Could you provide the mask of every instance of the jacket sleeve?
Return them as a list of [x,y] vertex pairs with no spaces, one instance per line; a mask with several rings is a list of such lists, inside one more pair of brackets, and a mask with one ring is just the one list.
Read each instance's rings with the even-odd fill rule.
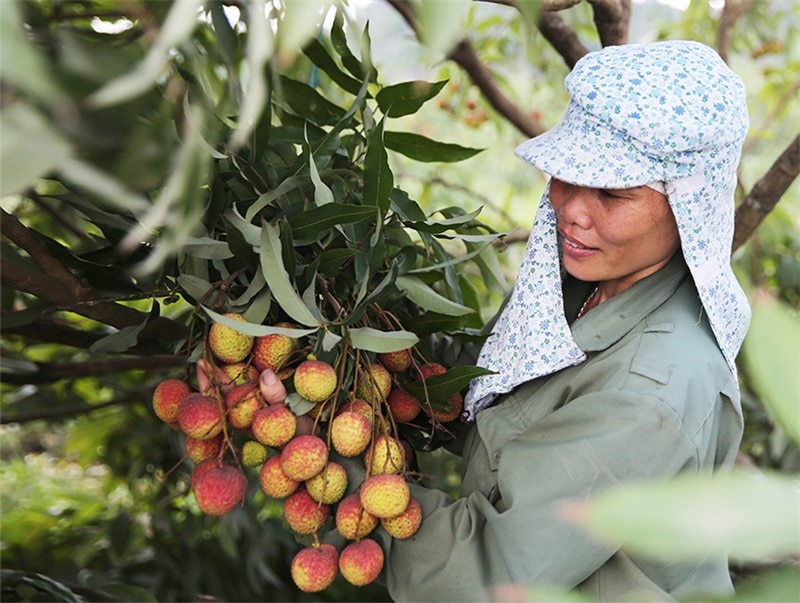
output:
[[424,521],[416,536],[406,540],[392,539],[379,530],[376,536],[383,544],[386,554],[384,580],[394,601],[490,601],[492,587],[511,584],[538,584],[570,589],[580,584],[616,552],[617,544],[598,542],[564,517],[565,501],[586,499],[621,482],[643,478],[672,476],[683,468],[695,465],[696,451],[682,430],[680,418],[663,401],[622,391],[585,394],[557,410],[497,450],[487,443],[487,471],[495,474],[495,486],[487,492],[474,492],[456,500],[439,491],[413,486],[412,493],[422,504]]

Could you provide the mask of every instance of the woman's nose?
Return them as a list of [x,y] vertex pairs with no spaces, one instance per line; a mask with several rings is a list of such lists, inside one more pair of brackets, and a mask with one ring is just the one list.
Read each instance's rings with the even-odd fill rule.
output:
[[560,198],[557,203],[556,212],[559,220],[565,223],[573,224],[581,228],[588,228],[591,224],[589,189],[582,187],[567,184],[563,184],[560,193]]

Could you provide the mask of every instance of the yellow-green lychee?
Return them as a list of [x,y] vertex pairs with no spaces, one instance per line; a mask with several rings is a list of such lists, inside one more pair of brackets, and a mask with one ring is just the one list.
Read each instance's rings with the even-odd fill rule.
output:
[[335,416],[330,425],[331,442],[335,450],[345,457],[353,457],[363,452],[369,444],[372,434],[372,427],[370,423],[361,413],[354,411],[346,411]]
[[173,378],[168,378],[161,381],[154,390],[152,398],[152,406],[157,417],[166,423],[177,428],[177,418],[180,405],[183,400],[191,391],[189,385],[181,379]]
[[[254,337],[238,331],[220,322],[216,322],[211,326],[208,338],[208,345],[215,356],[224,363],[234,363],[243,361],[248,355],[253,347]],[[223,315],[229,319],[241,322],[247,322],[243,315],[235,313],[227,313]]]
[[259,442],[251,440],[247,440],[243,445],[241,450],[242,462],[246,467],[260,467],[266,462],[268,455],[268,448]]
[[256,414],[265,404],[257,382],[247,382],[235,386],[226,393],[224,398],[227,409],[227,418],[229,423],[236,429],[246,429],[250,427]]
[[365,467],[366,465],[368,475],[375,475],[385,473],[399,473],[404,469],[405,452],[400,442],[395,438],[386,434],[382,434],[373,440],[364,453]]
[[282,469],[287,476],[295,480],[304,481],[312,477],[321,471],[328,461],[329,451],[325,442],[316,435],[306,434],[295,437],[286,444],[280,455]]
[[220,365],[220,368],[230,379],[236,385],[253,382],[257,382],[259,377],[259,372],[257,368],[251,364],[244,362],[240,362]]
[[252,352],[253,363],[260,372],[269,369],[277,372],[282,368],[295,348],[295,339],[281,334],[271,334],[268,335],[256,337]]
[[387,399],[392,386],[392,380],[391,375],[387,369],[381,364],[377,362],[372,362],[367,366],[366,370],[362,370],[359,375],[358,384],[356,390],[356,395],[361,398],[372,404],[383,402]]
[[322,402],[331,396],[336,389],[338,380],[335,368],[326,362],[314,359],[307,359],[298,365],[293,376],[293,381],[295,389],[300,396],[312,402]]
[[186,436],[185,441],[185,446],[188,457],[195,463],[199,463],[205,460],[219,456],[224,444],[223,433],[212,438],[200,440]]
[[338,504],[336,509],[335,520],[336,528],[343,537],[348,540],[355,540],[363,538],[373,531],[379,523],[379,519],[364,509],[358,491],[343,498]]
[[275,447],[281,447],[291,440],[295,435],[297,427],[297,417],[288,406],[281,404],[270,404],[260,409],[254,417],[251,426],[252,432],[258,441],[268,446]]
[[343,549],[339,556],[339,568],[342,575],[347,581],[356,586],[362,586],[372,583],[379,575],[384,565],[384,553],[379,544],[374,540],[366,538],[359,541],[352,542]]
[[361,502],[365,510],[378,518],[391,517],[398,515],[406,509],[410,498],[410,490],[407,482],[402,476],[395,474],[382,474],[369,477],[362,483],[359,493]]
[[291,564],[290,572],[294,583],[301,591],[309,593],[319,592],[331,585],[338,574],[338,552],[332,544],[325,543],[302,548],[294,557]]
[[341,500],[346,490],[348,482],[347,473],[342,465],[333,461],[329,461],[322,471],[315,475],[305,481],[305,486],[310,496],[315,500],[322,503],[331,505]]
[[391,517],[380,518],[380,522],[383,528],[390,534],[396,538],[401,539],[407,539],[414,535],[420,528],[422,521],[422,510],[419,501],[412,496],[405,510],[398,515]]

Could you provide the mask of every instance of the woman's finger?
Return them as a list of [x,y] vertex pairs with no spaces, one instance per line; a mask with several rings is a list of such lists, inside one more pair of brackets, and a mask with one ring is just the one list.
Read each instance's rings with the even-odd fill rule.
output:
[[233,380],[223,371],[219,368],[200,358],[196,365],[196,374],[198,385],[198,390],[205,395],[213,395],[216,391],[216,387],[219,387],[221,392],[225,393],[231,389],[235,384]]
[[285,401],[287,394],[285,387],[281,381],[271,369],[266,369],[261,373],[259,381],[260,389],[263,397],[268,404],[281,404]]

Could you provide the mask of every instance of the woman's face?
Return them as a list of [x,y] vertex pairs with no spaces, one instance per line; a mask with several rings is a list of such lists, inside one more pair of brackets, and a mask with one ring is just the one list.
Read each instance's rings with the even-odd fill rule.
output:
[[679,237],[676,223],[666,196],[646,186],[627,189],[597,189],[582,187],[552,179],[550,186],[550,201],[556,213],[565,270],[575,277],[588,282],[602,282],[608,295],[618,294],[639,280],[655,272],[668,262],[679,246]]

